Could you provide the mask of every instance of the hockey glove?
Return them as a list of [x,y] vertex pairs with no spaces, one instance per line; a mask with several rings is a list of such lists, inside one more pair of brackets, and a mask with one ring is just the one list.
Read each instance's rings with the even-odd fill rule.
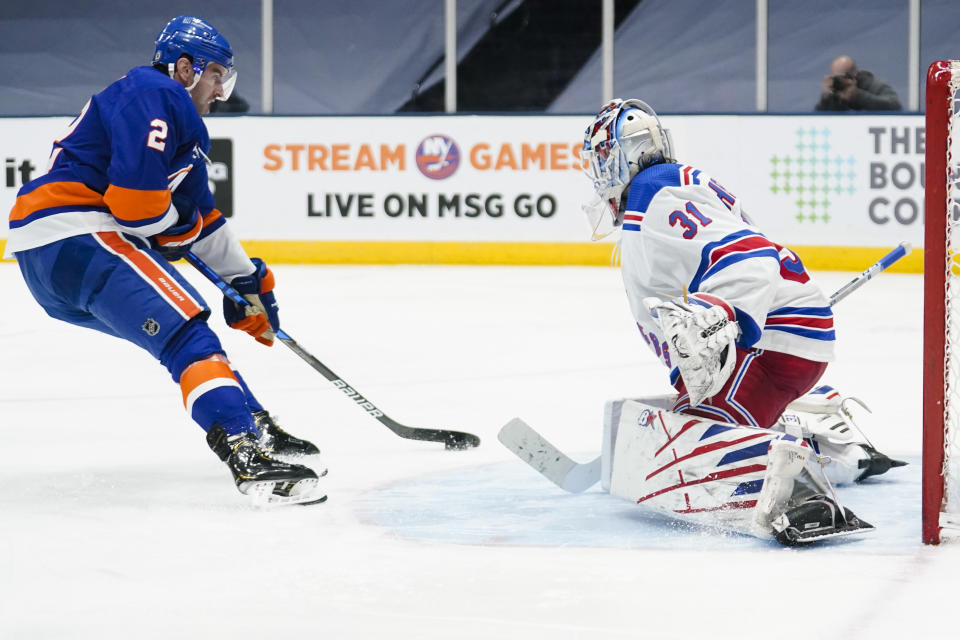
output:
[[739,327],[726,310],[727,304],[714,305],[693,297],[689,303],[679,299],[663,301],[651,296],[643,301],[651,314],[658,322],[676,358],[678,368],[690,397],[690,406],[695,406],[720,391],[732,372],[736,360],[734,340],[739,336]]
[[273,291],[274,275],[260,258],[251,258],[257,270],[249,276],[240,276],[233,279],[230,283],[251,305],[241,305],[226,297],[224,298],[223,309],[225,321],[233,328],[247,332],[259,342],[268,346],[274,344],[275,332],[279,328],[278,307]]

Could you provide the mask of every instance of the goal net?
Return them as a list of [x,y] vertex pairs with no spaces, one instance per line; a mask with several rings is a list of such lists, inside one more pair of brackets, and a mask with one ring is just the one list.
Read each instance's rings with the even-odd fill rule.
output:
[[937,544],[943,539],[960,537],[960,115],[960,61],[937,61],[930,66],[927,77],[926,107],[924,286],[923,476],[922,529],[924,543]]

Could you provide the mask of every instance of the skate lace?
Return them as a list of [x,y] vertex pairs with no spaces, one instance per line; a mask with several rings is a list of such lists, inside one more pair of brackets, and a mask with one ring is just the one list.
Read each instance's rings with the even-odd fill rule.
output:
[[856,404],[863,408],[868,414],[872,414],[872,410],[868,407],[866,403],[855,397],[850,396],[843,399],[840,406],[839,416],[852,430],[859,434],[866,443],[872,447],[872,443],[854,419],[853,413],[850,409],[850,404]]
[[256,441],[249,437],[243,437],[238,439],[234,442],[230,443],[233,454],[239,458],[248,461],[256,457],[260,457],[270,461],[274,461],[258,444]]

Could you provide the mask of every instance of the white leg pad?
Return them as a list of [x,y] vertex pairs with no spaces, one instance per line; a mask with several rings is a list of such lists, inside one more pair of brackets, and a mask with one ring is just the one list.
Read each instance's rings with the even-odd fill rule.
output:
[[618,430],[621,420],[621,411],[624,403],[629,402],[641,403],[660,410],[670,411],[676,402],[676,395],[662,395],[632,400],[624,399],[610,400],[604,404],[603,437],[601,449],[601,485],[604,491],[610,491],[614,452]]
[[[793,489],[795,476],[803,469],[811,450],[795,437],[771,430],[725,423],[673,412],[666,408],[642,401],[624,400],[608,403],[605,429],[604,470],[611,494],[676,518],[754,535],[769,535],[769,526],[758,533],[756,506],[763,504],[762,522],[778,515]],[[763,495],[765,480],[773,478]],[[774,458],[770,460],[769,454],[773,443]],[[620,419],[614,424],[618,406]]]

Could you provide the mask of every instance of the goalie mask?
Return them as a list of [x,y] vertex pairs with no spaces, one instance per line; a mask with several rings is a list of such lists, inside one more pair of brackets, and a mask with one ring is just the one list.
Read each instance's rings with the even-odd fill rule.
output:
[[165,66],[169,75],[173,77],[177,60],[184,55],[189,56],[195,74],[193,84],[187,88],[189,92],[196,86],[209,63],[213,62],[223,66],[227,70],[222,80],[223,95],[216,98],[220,100],[227,100],[231,94],[237,79],[232,50],[228,41],[210,24],[199,18],[188,16],[180,16],[169,21],[157,37],[153,63]]
[[642,101],[634,99],[624,100],[616,99],[605,106],[586,129],[581,156],[589,164],[584,171],[592,182],[597,198],[583,208],[591,226],[593,240],[597,240],[609,235],[623,221],[624,207],[621,196],[635,175],[648,166],[673,160],[672,143],[669,132],[663,128],[654,110]]

